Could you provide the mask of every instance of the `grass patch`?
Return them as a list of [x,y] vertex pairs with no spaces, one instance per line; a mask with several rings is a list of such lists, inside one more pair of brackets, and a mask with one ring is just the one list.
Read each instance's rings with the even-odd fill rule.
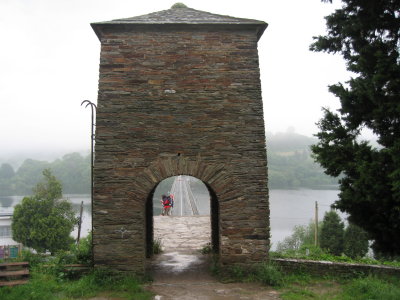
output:
[[215,263],[213,269],[213,274],[217,276],[221,281],[226,283],[231,282],[259,282],[266,285],[273,286],[279,286],[283,285],[284,281],[284,275],[281,271],[280,267],[275,264],[271,262],[263,262],[265,263],[258,264],[253,267],[249,269],[239,265],[236,265],[229,267],[221,269]]
[[302,299],[307,300],[326,300],[335,299],[342,291],[341,285],[333,279],[308,278],[303,276],[300,278],[293,276],[292,278],[287,280],[281,290],[281,298],[285,300],[298,300]]
[[208,254],[212,253],[212,248],[211,243],[208,243],[202,247],[200,251],[201,253],[205,255]]
[[281,292],[280,297],[285,300],[367,300],[394,300],[400,299],[400,281],[395,277],[380,278],[372,276],[361,278],[356,278],[343,280],[343,279],[326,278],[322,279],[314,277],[307,278],[307,277],[295,275],[292,275],[286,278],[285,283],[280,289]]
[[55,300],[78,299],[94,297],[102,293],[106,293],[114,297],[118,297],[122,299],[152,299],[152,293],[144,291],[141,285],[141,280],[136,277],[108,271],[109,270],[95,270],[77,280],[66,280],[60,279],[57,275],[52,272],[45,272],[37,270],[32,270],[30,280],[28,284],[14,287],[5,287],[0,289],[0,299],[5,300]]
[[400,299],[400,280],[396,277],[373,277],[375,276],[346,278],[340,277],[322,277],[314,276],[305,272],[300,272],[296,274],[284,274],[278,266],[272,263],[265,262],[250,269],[237,265],[232,267],[223,269],[217,268],[215,274],[222,282],[259,282],[265,285],[274,287],[279,290],[280,297],[285,300],[384,300],[396,300]]
[[153,254],[158,254],[162,253],[163,249],[162,251],[162,240],[159,238],[158,238],[153,241]]
[[334,299],[353,300],[362,300],[366,299],[371,300],[396,300],[400,299],[400,283],[398,278],[394,279],[385,279],[369,276],[370,277],[356,279],[351,281],[350,283],[344,285],[343,293],[339,297]]

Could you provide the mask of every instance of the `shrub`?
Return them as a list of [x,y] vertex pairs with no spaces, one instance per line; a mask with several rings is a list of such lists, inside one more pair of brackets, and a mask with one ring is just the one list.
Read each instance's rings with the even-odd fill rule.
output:
[[75,244],[71,246],[71,253],[75,255],[77,264],[78,263],[90,265],[92,262],[92,233],[89,233],[88,236],[81,239],[79,244]]
[[364,257],[367,254],[369,245],[368,240],[367,233],[360,227],[350,223],[346,229],[344,233],[344,254],[352,258]]
[[340,256],[343,252],[344,228],[344,224],[341,220],[338,214],[333,210],[332,210],[324,214],[323,225],[321,229],[320,247],[327,250],[329,253]]
[[258,281],[264,284],[271,286],[280,286],[283,284],[284,280],[284,276],[280,268],[276,265],[270,262],[265,262],[258,266],[256,270],[256,277]]
[[22,261],[29,262],[30,267],[34,267],[48,260],[48,257],[41,254],[34,253],[31,251],[27,249],[23,249],[21,252],[21,254],[18,260]]
[[30,197],[24,197],[21,203],[15,206],[11,226],[14,240],[34,249],[39,253],[51,252],[52,254],[60,250],[68,249],[73,242],[73,238],[69,236],[77,222],[72,206],[70,202],[62,198],[62,184],[52,174],[50,170],[47,169],[43,171],[44,181],[37,184],[34,190],[35,194]]

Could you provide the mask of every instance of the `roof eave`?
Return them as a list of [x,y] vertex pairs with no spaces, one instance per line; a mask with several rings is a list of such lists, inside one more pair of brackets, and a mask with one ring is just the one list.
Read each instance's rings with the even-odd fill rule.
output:
[[249,22],[249,23],[238,22],[226,23],[208,23],[200,22],[176,23],[170,22],[148,23],[121,22],[115,21],[110,22],[98,22],[90,24],[97,36],[100,41],[103,35],[102,29],[107,27],[110,28],[116,26],[121,26],[134,28],[135,27],[147,27],[152,28],[150,27],[162,26],[166,28],[168,27],[185,26],[227,26],[225,27],[233,26],[244,27],[251,26],[258,27],[256,32],[257,36],[257,41],[260,39],[263,33],[268,26],[268,24],[264,22],[254,23]]

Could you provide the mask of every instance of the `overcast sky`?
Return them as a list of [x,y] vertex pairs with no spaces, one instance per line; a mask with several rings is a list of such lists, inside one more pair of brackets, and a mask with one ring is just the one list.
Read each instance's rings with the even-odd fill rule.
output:
[[[89,150],[90,140],[90,109],[81,108],[80,104],[85,98],[97,103],[97,95],[100,43],[90,26],[91,22],[105,21],[136,16],[170,8],[177,1],[157,0],[0,0],[0,32],[1,36],[0,61],[0,154],[10,154],[43,151],[67,152]],[[315,124],[321,117],[321,106],[338,109],[340,102],[327,91],[327,85],[349,79],[342,57],[321,53],[313,53],[308,50],[313,36],[326,33],[324,17],[332,12],[340,3],[326,4],[316,0],[248,0],[244,1],[224,0],[183,0],[188,7],[213,13],[261,20],[270,24],[258,44],[266,130],[273,133],[285,131],[292,126],[296,132],[310,136],[317,131]]]

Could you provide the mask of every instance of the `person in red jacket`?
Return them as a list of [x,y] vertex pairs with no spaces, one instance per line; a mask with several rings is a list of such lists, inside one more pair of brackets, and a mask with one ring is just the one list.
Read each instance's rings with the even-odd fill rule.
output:
[[162,199],[161,202],[163,207],[162,214],[163,216],[167,216],[171,214],[170,213],[172,205],[172,201],[170,197],[171,196],[162,195]]

